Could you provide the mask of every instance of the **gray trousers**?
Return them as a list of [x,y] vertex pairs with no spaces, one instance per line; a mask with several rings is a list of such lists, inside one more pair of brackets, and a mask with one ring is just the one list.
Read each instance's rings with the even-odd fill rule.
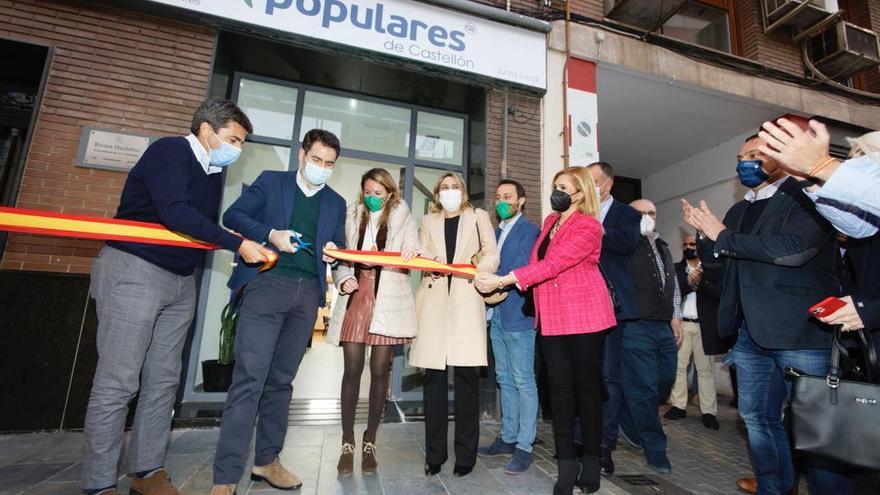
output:
[[91,294],[95,298],[98,318],[97,342],[98,360],[85,420],[85,457],[82,475],[82,487],[87,490],[116,485],[126,418],[130,401],[140,392],[128,449],[127,471],[136,473],[164,466],[176,391],[180,380],[182,348],[194,315],[196,296],[194,276],[178,276],[135,256],[105,245],[93,262],[91,277]]
[[213,480],[215,484],[237,484],[242,476],[257,416],[255,451],[255,466],[271,464],[281,451],[287,430],[292,384],[315,324],[320,298],[320,285],[318,279],[293,279],[265,273],[245,287],[235,341],[235,362],[233,376],[222,417],[221,430],[213,466]]

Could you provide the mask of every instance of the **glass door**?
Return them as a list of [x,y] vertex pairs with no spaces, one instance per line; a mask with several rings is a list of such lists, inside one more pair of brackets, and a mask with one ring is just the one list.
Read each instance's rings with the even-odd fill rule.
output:
[[[349,203],[357,199],[362,174],[374,166],[384,168],[396,177],[418,223],[430,207],[434,185],[444,172],[453,171],[466,177],[467,116],[363,96],[239,73],[234,76],[232,97],[254,124],[254,133],[248,136],[241,159],[225,172],[222,211],[229,207],[263,170],[293,170],[298,167],[297,154],[302,138],[310,128],[328,129],[339,137],[342,147],[336,169],[327,183]],[[221,401],[224,394],[207,394],[201,391],[201,361],[217,357],[221,310],[230,297],[226,284],[232,270],[233,253],[219,251],[209,255],[203,277],[185,392],[185,401]],[[420,370],[408,367],[408,345],[398,350],[393,361],[392,398],[400,400],[422,400]],[[332,314],[330,305],[335,299],[335,289],[330,289],[328,308],[322,308],[316,326],[321,328],[323,317]],[[411,275],[413,290],[417,290],[420,273]],[[311,398],[295,392],[297,398]]]

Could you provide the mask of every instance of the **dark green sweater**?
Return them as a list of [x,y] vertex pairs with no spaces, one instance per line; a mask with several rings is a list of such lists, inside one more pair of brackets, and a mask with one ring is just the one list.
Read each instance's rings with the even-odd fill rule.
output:
[[298,279],[315,279],[319,277],[315,255],[315,246],[319,216],[320,199],[323,193],[323,189],[311,197],[306,197],[298,185],[295,188],[294,206],[291,217],[290,230],[297,232],[302,235],[302,240],[311,244],[311,250],[300,250],[293,254],[287,253],[281,253],[276,267],[272,272],[281,276]]

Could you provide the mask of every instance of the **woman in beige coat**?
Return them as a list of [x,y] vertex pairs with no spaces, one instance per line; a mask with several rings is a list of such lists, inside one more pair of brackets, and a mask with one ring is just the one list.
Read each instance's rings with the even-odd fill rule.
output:
[[[374,474],[377,467],[375,440],[386,399],[391,360],[394,346],[410,342],[416,334],[416,320],[415,305],[407,270],[358,264],[353,266],[342,264],[334,272],[334,281],[341,294],[336,302],[326,340],[335,345],[342,345],[344,354],[344,372],[341,389],[342,425],[343,435],[341,453],[337,468],[341,477],[352,475],[355,449],[354,420],[365,356],[365,345],[371,346],[370,365],[371,376],[368,425],[363,438],[361,467],[364,474]],[[389,172],[376,168],[365,173],[361,180],[361,192],[356,203],[349,206],[345,223],[346,244],[351,250],[401,252],[406,261],[420,252],[416,223]]]
[[[455,452],[456,456],[454,474],[463,476],[471,472],[476,461],[479,431],[478,367],[487,365],[486,311],[482,296],[478,293],[472,280],[459,277],[424,274],[416,299],[418,334],[411,347],[410,362],[412,366],[426,369],[424,396],[426,435],[426,475],[438,474],[447,457],[448,388],[447,366],[454,366]],[[471,207],[465,185],[458,175],[447,172],[434,187],[434,203],[429,214],[422,218],[420,237],[423,256],[445,263],[465,264],[476,263],[479,272],[494,273],[500,261],[490,217],[486,211]]]

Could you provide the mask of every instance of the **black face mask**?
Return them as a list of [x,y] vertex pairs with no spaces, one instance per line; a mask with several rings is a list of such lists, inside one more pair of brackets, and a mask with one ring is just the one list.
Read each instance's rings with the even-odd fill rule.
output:
[[683,254],[684,258],[690,260],[698,258],[697,254],[696,249],[692,248],[687,248],[683,250]]
[[551,206],[553,210],[560,213],[564,212],[570,208],[572,202],[570,195],[562,191],[558,190],[554,190],[551,195],[550,200]]

